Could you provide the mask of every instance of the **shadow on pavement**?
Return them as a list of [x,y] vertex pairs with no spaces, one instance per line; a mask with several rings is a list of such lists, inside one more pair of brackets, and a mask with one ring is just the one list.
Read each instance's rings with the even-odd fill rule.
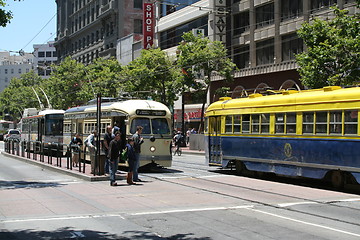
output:
[[28,181],[0,181],[0,189],[10,189],[29,188],[37,188],[56,187],[62,186],[65,184],[61,184],[54,182],[46,182]]
[[199,238],[194,237],[192,233],[184,234],[178,234],[166,237],[162,237],[158,236],[151,232],[137,231],[124,231],[122,236],[105,232],[89,230],[85,230],[81,231],[68,228],[63,228],[53,231],[37,231],[33,229],[21,230],[11,232],[3,229],[0,233],[0,240],[17,239],[35,240],[40,239],[98,239],[111,239],[128,240],[139,239],[160,240],[164,239],[189,240],[211,240],[207,237],[203,237]]

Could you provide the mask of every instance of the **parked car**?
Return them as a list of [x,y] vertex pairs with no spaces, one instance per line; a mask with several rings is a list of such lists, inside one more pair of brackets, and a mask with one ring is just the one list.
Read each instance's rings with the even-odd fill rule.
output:
[[10,129],[4,136],[4,141],[10,140],[14,140],[19,141],[21,140],[21,134],[19,130],[15,129]]

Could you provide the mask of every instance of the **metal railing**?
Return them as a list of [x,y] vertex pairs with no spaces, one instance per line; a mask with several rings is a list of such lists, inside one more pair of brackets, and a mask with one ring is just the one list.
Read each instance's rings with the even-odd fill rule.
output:
[[[91,164],[90,159],[91,154],[87,147],[82,148],[81,146],[77,146],[53,142],[27,141],[8,140],[4,142],[5,153],[6,152],[10,154],[19,156],[27,158],[32,160],[59,167],[63,167],[63,164],[66,164],[65,168],[71,170],[75,169],[73,165],[73,158],[74,154],[78,154],[78,166],[76,170],[80,172],[85,173],[86,168]],[[97,155],[100,157],[94,157],[94,161],[95,171],[91,174],[96,175],[104,175],[104,169],[103,169],[105,157],[104,155]]]

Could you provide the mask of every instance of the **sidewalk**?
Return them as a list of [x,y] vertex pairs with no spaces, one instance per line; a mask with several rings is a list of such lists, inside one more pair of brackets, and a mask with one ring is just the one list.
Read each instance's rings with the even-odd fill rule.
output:
[[185,147],[181,147],[183,153],[186,154],[192,154],[201,155],[205,155],[205,151],[203,150],[190,150],[189,146]]
[[[62,173],[88,181],[109,181],[109,176],[101,175],[97,175],[91,174],[91,165],[88,163],[81,163],[81,168],[77,167],[67,168],[67,158],[63,157],[58,159],[56,157],[52,157],[50,160],[46,155],[42,163],[39,159],[39,155],[37,156],[37,160],[33,159],[34,155],[30,154],[30,159],[26,157],[10,154],[4,151],[0,151],[2,155],[10,157],[15,158],[21,161],[39,166],[43,168],[52,170],[57,172]],[[126,179],[126,172],[122,171],[118,171],[119,174],[115,175],[117,180]],[[85,169],[84,167],[85,164]]]
[[[81,168],[77,167],[67,168],[67,158],[63,157],[58,159],[53,156],[51,160],[48,156],[44,156],[43,162],[39,161],[40,157],[41,156],[37,155],[37,160],[34,159],[34,155],[30,153],[30,158],[20,156],[8,153],[4,151],[0,151],[2,155],[10,157],[15,158],[21,161],[39,166],[43,168],[48,169],[62,173],[88,181],[109,181],[109,176],[101,175],[95,175],[90,173],[91,167],[89,163],[81,163]],[[205,155],[205,152],[201,150],[190,150],[189,147],[182,147],[183,154]],[[126,172],[122,171],[118,171],[116,175],[116,180],[121,180],[126,179]],[[85,164],[85,169],[84,167]]]

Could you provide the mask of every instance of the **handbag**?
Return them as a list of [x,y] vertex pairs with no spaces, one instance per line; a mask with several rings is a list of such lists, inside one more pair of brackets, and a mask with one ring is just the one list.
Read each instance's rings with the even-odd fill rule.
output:
[[123,152],[121,154],[120,158],[122,162],[128,161],[127,160],[128,156],[127,155],[127,148],[125,148]]

